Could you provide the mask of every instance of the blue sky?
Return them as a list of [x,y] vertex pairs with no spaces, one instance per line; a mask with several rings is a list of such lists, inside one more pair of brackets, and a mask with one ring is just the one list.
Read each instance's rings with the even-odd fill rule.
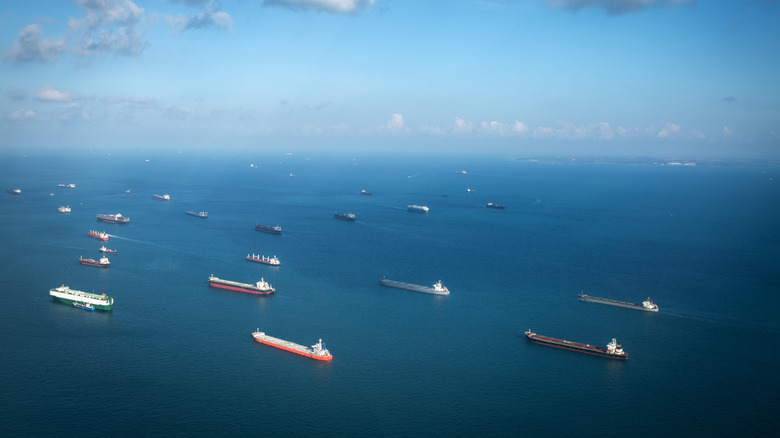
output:
[[520,154],[565,154],[712,156],[780,156],[780,2],[767,0],[723,1],[667,0],[221,0],[40,0],[3,2],[0,13],[0,147],[23,150],[27,148],[240,149],[468,150]]

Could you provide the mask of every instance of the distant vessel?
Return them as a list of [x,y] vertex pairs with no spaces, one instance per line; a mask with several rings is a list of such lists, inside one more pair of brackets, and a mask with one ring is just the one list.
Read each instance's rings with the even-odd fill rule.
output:
[[84,265],[104,268],[108,268],[110,266],[110,262],[109,261],[106,257],[102,257],[98,260],[90,259],[85,259],[80,257],[80,263]]
[[77,308],[89,311],[94,311],[95,309],[94,305],[90,304],[92,303],[75,301],[74,303],[73,301],[73,306]]
[[273,234],[281,235],[282,233],[282,229],[279,225],[273,227],[264,225],[256,224],[255,226],[255,230]]
[[68,188],[75,189],[76,187],[76,185],[72,183],[70,184],[59,184],[58,186],[62,188]]
[[649,298],[640,304],[638,304],[609,299],[589,296],[583,293],[577,294],[580,301],[592,302],[633,309],[654,312],[658,312],[659,310],[658,306]]
[[111,249],[104,247],[106,246],[101,246],[101,248],[99,248],[99,251],[103,253],[114,254],[118,254],[118,251]]
[[408,211],[415,212],[424,213],[428,213],[429,209],[430,208],[426,206],[414,205],[408,205],[407,207]]
[[475,190],[468,188],[467,187],[467,192],[470,193],[475,193]]
[[153,194],[153,199],[162,201],[167,202],[171,201],[170,200],[170,196],[168,194],[162,195]]
[[614,338],[608,343],[606,348],[558,339],[540,335],[533,333],[530,329],[524,333],[529,341],[539,344],[598,356],[607,358],[624,360],[628,358],[628,354],[623,351],[621,347]]
[[419,292],[438,295],[449,295],[450,291],[445,287],[443,286],[441,281],[439,281],[432,286],[434,287],[428,287],[407,283],[395,281],[384,278],[379,281],[385,286],[402,289]]
[[108,311],[113,308],[114,300],[112,297],[106,295],[105,293],[101,294],[90,293],[72,289],[67,286],[63,285],[59,287],[50,289],[50,295],[64,303],[71,304],[78,302],[92,305],[95,309]]
[[254,339],[258,342],[267,345],[317,360],[326,361],[332,361],[332,356],[320,338],[317,343],[310,348],[305,347],[301,345],[266,335],[264,332],[260,332],[259,328],[253,334]]
[[505,206],[497,204],[491,203],[493,202],[488,202],[486,206],[488,208],[498,209],[503,210],[505,209]]
[[246,258],[249,261],[270,265],[275,266],[280,266],[280,260],[275,256],[271,257],[267,257],[253,254],[249,255],[249,253]]
[[364,188],[362,191],[361,189],[361,194],[371,196],[372,194],[372,192],[366,191]]
[[7,192],[8,194],[15,195],[21,195],[21,189],[8,189]]
[[197,217],[202,218],[208,218],[208,213],[204,211],[199,212],[191,211],[186,211],[186,214]]
[[122,216],[120,213],[115,214],[97,214],[97,220],[105,222],[123,224],[129,224],[130,218]]
[[337,212],[333,214],[335,218],[347,221],[355,222],[356,218],[355,214],[353,213],[341,213]]
[[220,279],[212,275],[208,280],[211,287],[218,288],[259,295],[269,295],[275,293],[275,289],[269,284],[262,279],[255,284],[249,284]]
[[60,206],[58,209],[59,212],[62,213],[71,213],[71,208],[68,206]]
[[94,230],[92,230],[88,232],[88,236],[98,240],[104,241],[108,241],[109,240],[109,236],[107,233],[103,232],[98,232]]

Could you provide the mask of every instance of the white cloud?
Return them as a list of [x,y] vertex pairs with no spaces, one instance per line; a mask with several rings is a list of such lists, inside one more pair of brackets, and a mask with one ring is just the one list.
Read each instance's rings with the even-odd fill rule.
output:
[[727,136],[729,136],[733,134],[732,130],[726,126],[723,126],[722,131],[723,134]]
[[220,10],[220,6],[213,2],[208,2],[203,5],[203,9],[196,15],[189,18],[183,16],[167,17],[168,22],[176,33],[180,33],[187,30],[198,29],[213,27],[221,28],[227,30],[231,30],[233,21],[231,16],[227,13]]
[[17,61],[38,61],[36,60],[48,61],[57,59],[59,55],[66,51],[65,41],[61,39],[50,38],[46,39],[41,37],[42,29],[41,24],[31,24],[20,30],[18,34],[18,38],[4,54],[6,59]]
[[657,132],[657,137],[662,138],[668,138],[676,134],[680,131],[680,126],[672,123],[667,122],[662,129]]
[[309,10],[309,9],[323,12],[347,14],[352,14],[360,12],[370,7],[374,4],[375,0],[264,0],[264,4],[268,6],[280,6],[292,9]]
[[472,122],[468,122],[463,119],[457,116],[454,123],[453,132],[461,134],[468,134],[472,132],[474,128],[474,124]]
[[103,26],[124,25],[132,25],[139,22],[144,13],[144,9],[137,6],[130,0],[72,0],[77,4],[85,9],[87,13],[85,18],[81,19],[70,18],[68,26],[71,31],[76,32],[86,28],[95,28]]
[[62,92],[53,88],[48,86],[45,86],[38,89],[35,94],[36,99],[43,101],[60,102],[68,102],[74,99],[74,96],[67,92]]
[[404,129],[404,118],[402,114],[397,113],[392,114],[391,119],[387,122],[386,127],[388,131],[400,131]]
[[26,109],[18,109],[20,110],[13,111],[11,114],[11,119],[16,120],[25,120],[33,118],[37,115],[34,111]]

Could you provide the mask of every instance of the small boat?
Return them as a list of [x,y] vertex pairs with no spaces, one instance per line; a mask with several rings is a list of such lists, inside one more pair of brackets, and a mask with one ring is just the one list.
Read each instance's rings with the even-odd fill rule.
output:
[[108,268],[110,266],[110,262],[109,261],[106,257],[102,257],[98,260],[90,259],[85,259],[81,257],[80,258],[80,263],[84,265],[104,268]]
[[256,224],[255,226],[255,230],[273,234],[281,235],[282,233],[282,229],[279,225],[273,227],[264,225]]
[[73,306],[77,308],[89,311],[94,311],[95,309],[94,305],[90,303],[86,302],[73,301]]
[[429,211],[429,207],[425,206],[416,205],[412,204],[414,205],[408,205],[407,207],[408,211],[413,212],[424,213],[428,213]]
[[250,261],[273,266],[280,266],[280,260],[275,256],[271,257],[267,257],[253,254],[249,255],[249,253],[246,258],[249,262]]
[[370,196],[374,193],[365,190],[364,188],[362,191],[361,189],[361,194],[364,195],[366,195]]
[[58,206],[58,211],[61,213],[71,213],[71,208],[68,206],[60,206],[59,208]]
[[186,214],[196,217],[203,218],[208,218],[208,213],[204,211],[199,212],[191,211],[186,211]]
[[8,194],[15,195],[21,195],[21,189],[8,189],[7,192]]
[[104,247],[106,246],[100,246],[102,247],[98,250],[103,253],[114,254],[118,254],[118,251],[116,250],[111,249]]
[[356,217],[354,213],[341,213],[337,212],[333,214],[335,218],[347,221],[354,222],[355,222],[356,218]]
[[161,201],[168,202],[170,201],[170,196],[167,194],[163,195],[153,194],[153,199]]
[[505,209],[505,206],[497,204],[491,203],[493,202],[488,202],[486,206],[488,208],[498,209],[503,210]]

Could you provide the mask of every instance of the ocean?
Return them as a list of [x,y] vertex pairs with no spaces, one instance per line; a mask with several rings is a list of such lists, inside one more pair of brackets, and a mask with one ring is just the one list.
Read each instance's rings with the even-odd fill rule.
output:
[[[776,436],[780,431],[777,365],[780,361],[780,168],[777,164],[725,163],[674,166],[642,161],[614,164],[592,160],[530,160],[512,156],[250,152],[5,152],[0,164],[0,179],[5,189],[21,188],[22,195],[0,194],[0,331],[0,434],[4,436],[681,436]],[[527,331],[604,347],[614,336],[629,355],[628,361],[609,360],[528,343],[523,334]],[[47,290],[60,285],[114,296],[112,312],[86,312],[52,300]],[[307,346],[322,338],[333,355],[332,363],[322,363],[256,343],[250,334],[256,330]],[[210,288],[206,279],[211,275],[251,284],[263,278],[277,288],[277,295],[257,296]],[[657,314],[577,301],[577,293],[635,302],[651,297],[661,308]],[[98,258],[101,243],[86,236],[93,229],[111,234],[106,246],[119,251],[108,269],[80,266],[79,257]],[[452,291],[450,296],[433,296],[381,286],[381,277],[428,286],[439,280]],[[98,213],[120,213],[132,220],[126,225],[96,222]],[[248,253],[279,257],[279,268],[245,261]],[[254,231],[255,223],[282,226],[282,236]],[[356,213],[354,224],[333,218],[335,211]],[[408,213],[407,204],[428,205],[429,214]],[[188,210],[209,212],[206,220],[184,214]],[[168,193],[171,202],[154,201],[151,195]],[[505,211],[485,208],[487,201],[505,205]],[[57,213],[60,205],[71,206],[72,214]],[[75,190],[57,187],[75,182]]]

